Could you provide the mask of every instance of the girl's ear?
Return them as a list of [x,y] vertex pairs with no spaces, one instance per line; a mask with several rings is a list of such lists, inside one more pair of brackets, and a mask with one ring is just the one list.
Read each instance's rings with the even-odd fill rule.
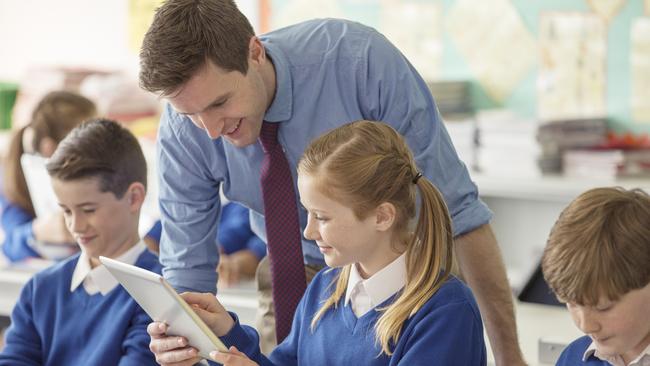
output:
[[377,230],[382,231],[387,231],[392,228],[392,226],[396,219],[396,209],[393,204],[388,202],[384,202],[377,207],[375,211],[376,213],[376,226]]
[[126,194],[126,198],[128,199],[128,203],[130,207],[133,212],[138,211],[141,207],[143,203],[145,198],[146,190],[143,184],[139,182],[134,182],[128,187]]

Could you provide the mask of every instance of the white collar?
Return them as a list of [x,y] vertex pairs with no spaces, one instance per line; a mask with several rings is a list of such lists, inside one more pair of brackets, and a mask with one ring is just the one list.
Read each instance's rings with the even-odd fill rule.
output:
[[[87,293],[93,295],[100,291],[102,295],[105,295],[114,289],[119,284],[116,280],[102,264],[92,269],[90,265],[90,259],[83,248],[72,276],[70,291],[74,292],[82,282]],[[140,255],[146,248],[142,240],[136,244],[121,255],[113,259],[132,265],[134,265]]]
[[[639,354],[636,358],[626,365],[623,361],[620,355],[609,356],[601,354],[597,349],[595,342],[592,341],[591,343],[584,353],[582,360],[585,361],[592,355],[601,360],[606,361],[615,366],[620,366],[618,365],[627,366],[643,366],[647,364],[643,363],[640,363],[644,357],[648,357],[650,360],[650,345],[647,346],[644,351]],[[650,365],[650,361],[645,361],[649,363]]]
[[371,309],[381,304],[405,286],[407,276],[405,254],[403,254],[369,278],[364,280],[361,276],[357,268],[356,264],[352,265],[346,292],[345,303],[346,307],[353,297],[353,290],[358,286],[362,286],[369,298],[371,303]]

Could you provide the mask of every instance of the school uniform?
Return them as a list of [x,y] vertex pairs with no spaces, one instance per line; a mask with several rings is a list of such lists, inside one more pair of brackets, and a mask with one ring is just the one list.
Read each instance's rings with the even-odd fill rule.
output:
[[382,353],[376,341],[374,327],[381,313],[376,309],[389,305],[396,297],[405,284],[406,270],[404,255],[366,281],[353,270],[349,280],[348,289],[335,308],[330,308],[321,318],[312,332],[311,320],[331,293],[340,269],[327,269],[318,273],[309,286],[298,307],[290,334],[267,358],[260,353],[257,332],[252,328],[240,325],[235,316],[236,324],[230,332],[221,338],[227,346],[234,345],[260,365],[357,365],[371,366],[388,365],[486,365],[487,361],[481,319],[477,305],[469,288],[456,278],[450,277],[418,312],[404,323],[398,342],[391,347],[394,353],[390,357]]
[[[12,324],[7,331],[5,347],[0,354],[0,365],[53,365],[156,365],[154,356],[149,349],[150,338],[145,329],[151,320],[146,314],[102,265],[91,269],[87,255],[83,251],[35,275],[24,287],[12,314]],[[140,242],[116,259],[158,273],[162,272],[156,256],[145,249],[144,242]]]
[[607,356],[600,353],[596,348],[596,346],[589,336],[583,336],[570,344],[562,353],[555,366],[575,366],[579,365],[600,366],[650,366],[650,345],[633,360],[626,365],[620,355],[612,356]]
[[0,220],[1,226],[5,236],[2,246],[2,250],[5,256],[12,262],[22,260],[31,257],[41,257],[33,246],[34,239],[32,224],[34,217],[21,207],[10,202],[0,193],[0,210],[1,208]]

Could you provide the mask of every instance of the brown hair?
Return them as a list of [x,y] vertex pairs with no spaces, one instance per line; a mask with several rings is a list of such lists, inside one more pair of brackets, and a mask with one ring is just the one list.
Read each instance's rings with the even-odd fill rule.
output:
[[112,192],[118,199],[122,198],[130,185],[135,182],[141,182],[146,188],[147,170],[144,155],[138,141],[130,131],[113,121],[105,119],[96,119],[82,124],[73,130],[60,144],[46,166],[51,177],[64,181],[91,178],[98,178],[101,192]]
[[[35,216],[33,204],[27,186],[20,160],[22,155],[27,151],[39,152],[40,146],[44,138],[50,138],[57,144],[65,137],[67,133],[84,120],[95,116],[96,110],[94,103],[81,95],[65,91],[49,92],[38,104],[33,111],[30,123],[20,129],[13,135],[4,164],[3,188],[5,196],[9,201],[19,206],[33,216]],[[30,141],[24,141],[26,137]]]
[[[351,208],[359,219],[363,219],[367,212],[385,202],[393,204],[397,212],[394,231],[406,245],[407,284],[392,304],[380,310],[382,314],[375,327],[377,339],[384,353],[391,355],[390,345],[398,341],[403,323],[421,308],[448,278],[451,269],[453,256],[452,247],[453,240],[450,217],[442,195],[429,180],[419,175],[413,156],[402,136],[384,122],[358,121],[337,128],[316,139],[308,146],[301,159],[298,168],[299,174],[318,176],[320,188],[325,194]],[[316,327],[318,321],[329,308],[336,307],[340,299],[345,293],[351,265],[343,267],[338,277],[334,291],[314,317],[312,321],[312,330]],[[409,222],[416,216],[416,190],[419,186],[421,197],[420,213],[414,233],[410,232]]]
[[596,305],[602,295],[610,300],[615,301],[628,292],[646,286],[650,282],[650,198],[647,193],[639,189],[626,190],[619,187],[592,189],[582,194],[569,204],[560,215],[551,232],[543,255],[542,266],[545,278],[551,288],[561,301],[584,305]]
[[157,10],[152,23],[144,38],[140,53],[140,83],[142,88],[151,92],[160,93],[164,96],[170,95],[190,79],[193,74],[208,61],[227,71],[238,71],[246,75],[248,68],[249,41],[255,35],[252,26],[246,18],[238,9],[234,1],[230,0],[168,0]]

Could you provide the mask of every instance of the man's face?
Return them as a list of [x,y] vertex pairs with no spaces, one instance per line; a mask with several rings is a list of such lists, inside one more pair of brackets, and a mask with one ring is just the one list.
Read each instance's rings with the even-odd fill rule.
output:
[[268,93],[260,73],[259,64],[249,61],[249,67],[246,76],[237,71],[226,72],[209,61],[198,70],[190,80],[181,87],[167,99],[177,112],[190,118],[195,125],[205,131],[212,140],[222,137],[235,146],[242,147],[255,143],[260,133],[263,118],[269,103]]

